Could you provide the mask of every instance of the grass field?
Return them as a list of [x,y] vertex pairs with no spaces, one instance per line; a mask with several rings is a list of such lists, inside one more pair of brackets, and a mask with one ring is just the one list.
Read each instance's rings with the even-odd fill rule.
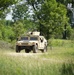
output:
[[35,53],[28,53],[30,54],[24,53],[24,51],[21,51],[21,53],[15,53],[15,50],[12,50],[0,49],[0,75],[74,75],[74,42],[70,40],[55,40],[51,39],[53,40],[49,40],[48,52],[44,53],[38,52],[40,53],[33,54]]

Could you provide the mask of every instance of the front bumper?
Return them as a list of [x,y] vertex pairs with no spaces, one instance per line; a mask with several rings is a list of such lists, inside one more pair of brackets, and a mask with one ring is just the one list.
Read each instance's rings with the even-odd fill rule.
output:
[[33,46],[35,44],[33,43],[16,43],[16,45],[21,46]]

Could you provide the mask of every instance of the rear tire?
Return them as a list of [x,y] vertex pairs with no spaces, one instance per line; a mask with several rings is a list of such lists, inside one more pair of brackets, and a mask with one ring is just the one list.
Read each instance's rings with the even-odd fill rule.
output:
[[35,45],[33,47],[33,53],[37,53],[38,51],[38,47],[39,46]]
[[46,45],[42,51],[43,53],[47,52],[47,47]]

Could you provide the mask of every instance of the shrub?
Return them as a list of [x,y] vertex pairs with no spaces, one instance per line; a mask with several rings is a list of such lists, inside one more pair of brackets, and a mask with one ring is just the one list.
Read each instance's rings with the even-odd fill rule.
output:
[[0,40],[0,49],[11,49],[12,47],[12,45],[10,43],[3,41]]

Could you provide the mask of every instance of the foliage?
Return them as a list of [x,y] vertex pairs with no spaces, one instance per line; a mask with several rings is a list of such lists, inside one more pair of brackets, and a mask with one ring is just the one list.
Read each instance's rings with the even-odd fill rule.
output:
[[13,0],[0,0],[0,8],[3,9],[9,6],[10,5],[14,4],[16,1],[16,0],[11,1]]
[[72,0],[58,0],[60,1],[57,0],[56,1],[66,5],[69,3],[72,3],[74,1]]
[[[8,0],[7,0],[3,2],[3,5],[1,5],[0,6],[0,9],[3,9],[1,10],[0,11],[6,15],[6,14],[4,13],[9,10],[6,10],[6,8],[10,6],[11,9],[13,9],[13,14],[12,12],[13,18],[13,22],[9,21],[2,20],[2,19],[1,17],[0,24],[0,38],[1,40],[5,40],[9,41],[9,42],[14,40],[21,35],[25,33],[25,34],[29,31],[37,30],[41,32],[41,35],[44,35],[47,39],[48,40],[50,38],[63,38],[63,37],[66,32],[66,39],[70,39],[71,37],[69,36],[73,35],[72,33],[73,29],[71,27],[68,22],[69,22],[69,18],[66,16],[70,14],[67,13],[68,10],[66,8],[66,4],[63,3],[73,2],[71,1],[73,0],[69,1],[71,0],[66,1],[68,0],[58,0],[60,1],[56,0],[27,0],[24,2],[25,1],[19,2],[22,0],[18,0],[18,4],[17,2],[16,4],[17,1],[14,0],[13,2]],[[14,4],[14,5],[12,8],[11,5]],[[0,2],[0,5],[1,4],[2,0]],[[6,6],[6,7],[4,6],[5,4]],[[5,10],[5,12],[3,11]],[[66,29],[65,27],[66,25]]]
[[14,37],[15,35],[12,27],[8,26],[7,25],[4,31],[5,31],[5,38],[7,38],[9,42],[14,40]]
[[37,25],[29,20],[20,20],[15,22],[15,23],[10,21],[0,20],[0,40],[5,40],[9,42],[11,42],[15,40],[16,38],[25,34],[27,34],[27,32],[32,31],[38,28]]
[[6,21],[2,20],[4,21],[0,20],[0,39],[4,38],[3,37],[3,34],[5,22]]
[[[45,0],[29,0],[31,1],[27,0],[28,4],[34,9],[32,9],[34,12],[33,16],[35,17],[33,17],[34,19],[33,18],[34,22],[38,22],[39,26],[38,30],[40,30],[41,34],[43,34],[48,40],[50,37],[59,38],[65,38],[69,37],[68,34],[70,35],[71,31],[70,32],[71,28],[68,23],[69,19],[67,16],[71,13],[67,13],[67,8],[66,7],[68,3],[73,3],[73,1],[71,0],[58,0],[60,1],[56,0],[49,0],[51,1]],[[66,33],[65,35],[65,24],[67,26]]]
[[72,40],[74,40],[74,29],[73,27],[72,32],[70,38]]
[[38,28],[38,24],[33,22],[34,21],[29,20],[25,20],[21,23],[23,23],[24,27],[26,30],[26,32],[33,31],[33,30],[37,30]]
[[16,4],[14,8],[12,8],[13,12],[12,15],[14,16],[11,18],[15,21],[27,18],[27,14],[28,8],[26,4],[27,3],[24,3],[20,4]]
[[10,42],[10,41],[14,40],[14,35],[13,28],[11,26],[7,25],[6,26],[6,21],[4,20],[0,20],[0,39],[2,40],[6,40]]
[[24,28],[23,23],[19,22],[18,22],[14,23],[14,25],[13,30],[15,34],[15,38],[16,38],[22,35],[22,33],[23,35],[25,31]]
[[5,18],[5,10],[6,12],[5,8],[6,10],[8,6],[9,7],[11,5],[16,3],[18,1],[16,0],[0,0],[0,19],[3,18]]
[[[39,18],[38,18],[41,25],[40,26],[41,32],[45,35],[47,39],[50,37],[51,37],[51,35],[55,34],[56,36],[56,33],[61,34],[62,34],[62,33],[64,29],[64,25],[68,23],[68,19],[66,15],[67,13],[67,11],[64,5],[60,4],[59,4],[54,0],[47,1],[47,0],[42,4],[40,11],[37,11],[36,14]],[[45,33],[45,31],[46,31],[46,32]]]
[[74,48],[74,43],[73,45],[74,41],[74,40],[67,40],[55,39],[51,38],[53,39],[49,39],[48,42],[48,46],[53,47],[62,47],[67,48],[65,47],[70,48],[70,47]]
[[2,40],[0,40],[0,49],[3,49],[1,50],[6,49],[11,49],[12,47],[13,46],[9,43]]

